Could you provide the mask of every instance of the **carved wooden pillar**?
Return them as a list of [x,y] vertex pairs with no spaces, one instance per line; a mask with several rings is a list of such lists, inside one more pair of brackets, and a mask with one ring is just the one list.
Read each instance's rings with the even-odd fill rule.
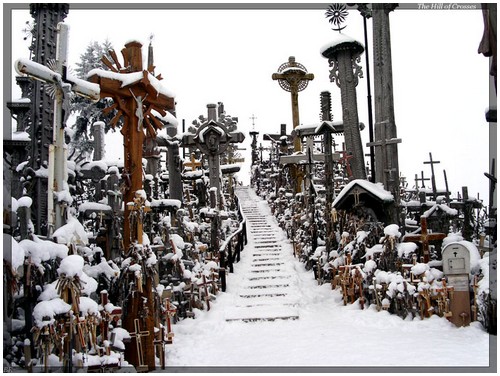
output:
[[330,71],[330,81],[335,82],[341,91],[341,98],[343,113],[344,132],[347,151],[352,155],[350,162],[350,166],[352,170],[352,177],[355,179],[366,179],[366,172],[364,164],[364,155],[359,126],[359,121],[357,108],[356,89],[358,82],[358,77],[362,77],[362,73],[361,68],[358,64],[360,60],[360,55],[364,52],[364,47],[357,41],[341,33],[337,39],[323,49],[322,53],[323,57],[327,58],[332,69]]
[[[380,140],[389,140],[397,138],[397,130],[395,121],[393,93],[392,68],[390,33],[389,14],[398,4],[388,4],[378,3],[372,5],[373,25],[374,77],[375,128],[375,141]],[[375,176],[376,182],[381,182],[387,190],[394,194],[399,192],[399,170],[397,144],[388,144],[386,149],[379,148],[375,148],[376,172]],[[397,204],[399,201],[398,197],[394,198]],[[385,156],[380,154],[385,152]]]

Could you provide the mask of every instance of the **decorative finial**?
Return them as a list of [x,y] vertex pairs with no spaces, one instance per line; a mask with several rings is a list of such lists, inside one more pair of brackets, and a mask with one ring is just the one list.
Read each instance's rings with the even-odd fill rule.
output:
[[149,37],[150,45],[151,45],[154,38],[154,34],[152,32]]
[[345,22],[345,18],[348,16],[348,12],[346,8],[346,4],[340,4],[336,3],[330,5],[328,9],[325,13],[326,18],[328,18],[330,23],[332,23],[338,27],[336,28],[331,29],[340,32],[347,26],[340,27],[341,23]]

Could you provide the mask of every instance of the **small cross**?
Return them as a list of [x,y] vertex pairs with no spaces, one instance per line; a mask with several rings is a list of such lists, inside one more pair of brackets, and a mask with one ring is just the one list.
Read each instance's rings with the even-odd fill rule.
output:
[[160,360],[160,363],[161,369],[165,369],[165,345],[170,342],[167,341],[169,340],[165,340],[165,329],[162,325],[158,333],[159,337],[159,338],[153,340],[154,345],[158,347],[159,352],[158,356]]
[[98,215],[99,219],[99,228],[102,228],[103,226],[103,218],[106,216],[103,211],[100,211]]
[[430,154],[429,152],[430,161],[425,161],[422,163],[426,164],[430,164],[431,166],[431,178],[432,186],[434,197],[435,200],[436,198],[436,186],[434,170],[434,164],[438,164],[441,162],[439,161],[433,161],[431,152]]
[[144,362],[144,355],[142,345],[142,337],[149,336],[149,331],[140,331],[140,326],[139,319],[135,319],[134,324],[135,332],[131,332],[130,334],[131,338],[135,338],[136,342],[137,352],[138,357],[139,367],[147,367],[147,366]]
[[351,169],[349,160],[353,158],[353,155],[346,151],[340,151],[340,154],[342,154],[342,157],[338,160],[346,167],[347,171],[349,177],[352,177],[352,171]]
[[356,188],[353,190],[354,200],[354,204],[355,206],[359,205],[360,202],[359,199],[361,192],[358,188]]
[[253,113],[252,115],[249,119],[253,120],[252,121],[252,129],[255,129],[255,119],[257,119],[257,118]]
[[195,157],[194,153],[192,153],[190,158],[190,162],[185,162],[182,164],[186,167],[192,168],[191,169],[191,171],[195,171],[197,168],[202,166],[201,162],[197,161],[195,158]]
[[172,341],[174,334],[172,331],[171,319],[175,316],[177,310],[175,306],[171,303],[169,298],[164,299],[164,311],[163,311],[165,316],[167,327],[167,343],[171,343],[174,341]]
[[197,283],[198,287],[204,287],[205,296],[205,300],[207,305],[207,311],[211,310],[210,309],[210,297],[208,291],[207,285],[211,284],[213,282],[211,281],[207,281],[206,276],[204,275],[202,276],[203,282],[204,283],[198,284]]
[[418,188],[418,182],[421,181],[422,183],[422,184],[421,188],[425,188],[424,181],[426,181],[431,180],[428,178],[424,178],[424,173],[425,172],[421,171],[421,179],[420,177],[419,179],[417,174],[415,174],[415,182],[417,190]]

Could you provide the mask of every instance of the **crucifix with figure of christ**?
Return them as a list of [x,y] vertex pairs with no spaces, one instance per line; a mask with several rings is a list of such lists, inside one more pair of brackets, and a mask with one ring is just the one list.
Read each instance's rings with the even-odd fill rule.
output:
[[[168,111],[175,115],[174,95],[160,84],[161,75],[153,76],[154,66],[151,61],[147,70],[143,70],[141,43],[133,41],[126,44],[121,51],[124,63],[122,67],[114,51],[108,51],[115,64],[103,56],[102,60],[111,71],[95,69],[89,72],[89,81],[99,84],[101,98],[111,97],[115,102],[103,112],[117,111],[110,123],[114,128],[120,119],[124,119],[121,130],[124,140],[124,167],[123,176],[125,184],[123,196],[125,205],[124,216],[123,242],[125,254],[135,253],[142,245],[142,219],[146,209],[145,205],[136,205],[143,188],[143,171],[142,166],[143,144],[146,137],[156,138],[157,131],[164,126],[159,117],[165,117]],[[142,311],[154,312],[153,278],[147,276],[136,281],[135,291],[123,302],[126,313],[123,318],[124,328],[132,332]],[[154,335],[150,335],[126,348],[125,355],[128,361],[136,367],[147,366],[150,371],[155,369]],[[146,332],[154,333],[154,319],[152,315],[146,315],[143,319]]]
[[[124,198],[125,203],[133,202],[135,192],[143,187],[142,182],[143,178],[142,165],[143,143],[146,136],[155,137],[158,130],[164,126],[155,113],[165,117],[167,111],[173,113],[175,109],[174,95],[160,85],[161,75],[155,77],[150,73],[154,70],[154,66],[150,66],[147,70],[143,70],[142,61],[141,43],[133,41],[126,44],[121,52],[124,59],[124,66],[122,67],[114,51],[109,52],[115,64],[114,66],[106,57],[103,61],[111,71],[96,69],[89,72],[89,81],[99,84],[101,92],[101,98],[111,97],[114,101],[113,105],[103,111],[108,113],[114,110],[118,111],[109,124],[114,127],[122,117],[123,121],[121,132],[124,138],[124,176],[127,183],[125,187]],[[123,236],[125,249],[129,247],[130,231],[129,216],[131,211],[125,206],[124,232]]]

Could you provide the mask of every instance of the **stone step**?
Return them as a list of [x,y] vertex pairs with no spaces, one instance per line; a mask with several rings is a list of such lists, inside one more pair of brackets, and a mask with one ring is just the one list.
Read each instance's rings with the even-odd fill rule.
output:
[[[253,254],[254,258],[256,255],[257,257],[260,256],[280,256],[281,254],[282,253],[274,252],[266,252],[264,253],[255,253]],[[259,250],[259,252],[262,252],[262,250]]]
[[247,288],[250,289],[258,289],[277,288],[283,288],[291,286],[288,284],[279,284],[273,283],[275,284],[271,284],[265,285],[267,284],[262,284],[262,281],[258,281],[256,285],[247,284]]
[[270,257],[264,256],[266,257],[254,257],[252,261],[255,262],[274,261],[278,261],[282,259],[279,257]]
[[[286,302],[276,304],[276,303],[259,304],[255,305],[250,304],[246,306],[237,306],[226,309],[225,313],[224,313],[226,321],[239,320],[264,320],[285,319],[292,318],[297,319],[299,315],[295,304]],[[272,298],[275,303],[279,298]],[[247,302],[247,299],[243,300]]]
[[249,281],[253,281],[272,280],[276,279],[280,280],[285,279],[290,279],[291,277],[288,273],[286,274],[280,274],[282,275],[277,274],[271,275],[253,276],[248,278]]
[[265,263],[257,263],[251,264],[251,267],[257,268],[260,267],[277,266],[284,265],[284,262],[267,262]]

